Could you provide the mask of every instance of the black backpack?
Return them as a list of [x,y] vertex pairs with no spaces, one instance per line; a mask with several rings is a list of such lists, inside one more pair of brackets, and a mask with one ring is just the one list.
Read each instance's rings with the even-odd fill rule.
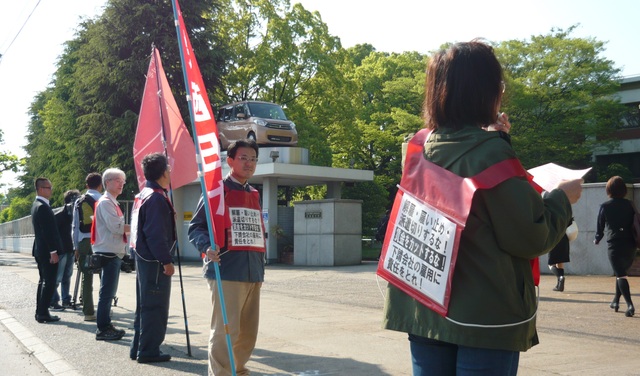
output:
[[79,230],[83,233],[90,233],[92,224],[92,217],[94,213],[96,201],[89,193],[83,195],[76,201],[75,205],[75,209],[78,215]]

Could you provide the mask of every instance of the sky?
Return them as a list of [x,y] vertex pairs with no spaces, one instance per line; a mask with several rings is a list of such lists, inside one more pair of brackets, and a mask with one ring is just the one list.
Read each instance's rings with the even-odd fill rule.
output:
[[[640,3],[636,0],[548,0],[494,1],[452,0],[439,2],[419,0],[291,0],[292,4],[299,2],[309,11],[318,11],[332,35],[338,36],[345,48],[364,43],[372,44],[377,51],[390,52],[416,51],[427,54],[447,42],[467,41],[479,37],[495,42],[513,39],[525,40],[534,35],[548,34],[552,28],[566,29],[573,25],[579,24],[572,37],[590,37],[606,43],[604,57],[614,62],[614,66],[621,69],[623,76],[640,75],[640,51],[636,38],[640,36],[640,24],[637,17],[640,12]],[[58,57],[62,54],[64,41],[71,40],[81,17],[93,17],[100,14],[107,0],[32,0],[10,1],[4,0],[0,20],[0,102],[0,127],[4,134],[4,144],[0,145],[0,149],[23,157],[28,116],[27,111],[36,94],[45,89],[52,79]],[[0,192],[17,185],[15,174],[5,172],[0,179]]]

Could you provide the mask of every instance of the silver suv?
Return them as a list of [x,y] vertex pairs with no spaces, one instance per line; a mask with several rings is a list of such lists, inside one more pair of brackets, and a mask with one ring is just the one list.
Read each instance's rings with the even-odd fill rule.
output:
[[222,106],[218,109],[216,119],[221,149],[225,150],[235,140],[247,138],[253,139],[260,145],[278,145],[293,146],[297,145],[298,137],[295,124],[287,118],[282,108],[277,104],[259,101],[242,101]]

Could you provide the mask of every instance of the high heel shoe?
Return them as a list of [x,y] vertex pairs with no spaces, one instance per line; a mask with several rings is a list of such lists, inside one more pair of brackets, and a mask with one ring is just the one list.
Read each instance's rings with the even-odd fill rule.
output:
[[633,305],[629,305],[627,311],[626,310],[625,315],[626,317],[630,317],[634,316],[635,312]]
[[615,312],[618,312],[619,308],[619,302],[613,301],[610,304],[610,308],[614,309]]

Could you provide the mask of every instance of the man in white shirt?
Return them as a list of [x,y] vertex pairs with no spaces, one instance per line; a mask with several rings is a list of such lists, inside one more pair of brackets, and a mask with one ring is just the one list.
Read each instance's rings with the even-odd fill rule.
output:
[[116,328],[112,325],[110,315],[112,301],[117,291],[121,264],[124,256],[127,243],[125,233],[129,233],[130,227],[125,221],[123,214],[116,199],[122,192],[126,179],[125,173],[121,170],[116,168],[109,168],[103,174],[103,184],[106,191],[96,204],[91,238],[93,252],[102,256],[101,282],[97,312],[97,323],[96,340],[120,340],[126,332]]

